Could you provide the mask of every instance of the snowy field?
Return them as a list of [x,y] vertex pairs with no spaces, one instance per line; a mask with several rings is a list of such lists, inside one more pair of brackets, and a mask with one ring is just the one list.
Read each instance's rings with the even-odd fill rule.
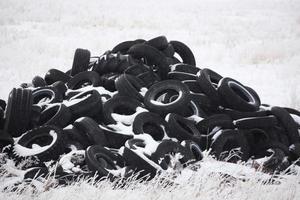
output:
[[[23,82],[30,82],[34,75],[44,75],[50,67],[66,70],[71,67],[74,52],[77,47],[89,49],[93,55],[98,55],[111,48],[122,41],[140,38],[148,39],[160,35],[165,35],[170,40],[179,40],[190,46],[194,53],[197,61],[197,66],[201,68],[208,67],[224,76],[228,76],[254,88],[260,96],[263,103],[282,106],[288,106],[300,109],[300,0],[193,0],[189,1],[169,0],[142,1],[134,0],[123,1],[119,0],[92,0],[88,1],[70,0],[59,1],[45,0],[0,0],[0,98],[7,99],[9,91]],[[193,176],[192,180],[187,180],[184,174],[182,183],[175,187],[159,188],[156,183],[142,184],[132,183],[128,190],[118,189],[112,190],[109,183],[102,183],[96,187],[85,183],[78,185],[48,191],[38,195],[37,199],[131,199],[273,199],[300,199],[300,176],[283,178],[281,185],[263,185],[257,182],[257,174],[249,176],[250,181],[239,181],[235,184],[220,185],[220,180],[203,169]],[[0,193],[0,199],[33,199],[30,194],[17,195]]]

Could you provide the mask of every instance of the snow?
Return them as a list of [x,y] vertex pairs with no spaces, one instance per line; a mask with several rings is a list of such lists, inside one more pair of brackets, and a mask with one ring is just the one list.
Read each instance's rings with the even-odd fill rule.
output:
[[111,115],[112,117],[115,121],[123,123],[123,124],[128,126],[132,125],[132,124],[134,120],[137,115],[143,112],[148,112],[148,110],[144,108],[140,107],[137,107],[135,113],[130,115],[125,115],[116,113],[112,113]]
[[[90,49],[93,55],[99,55],[123,41],[139,38],[149,39],[159,35],[166,35],[169,40],[178,40],[184,42],[191,48],[195,55],[198,68],[210,68],[225,77],[231,77],[256,90],[263,103],[300,109],[300,0],[191,0],[187,1],[171,0],[160,1],[154,0],[141,2],[137,0],[126,1],[116,0],[88,1],[72,0],[58,1],[46,0],[42,1],[34,0],[19,1],[15,0],[2,0],[0,6],[0,97],[6,100],[11,89],[18,86],[23,82],[30,82],[35,75],[44,76],[50,68],[56,68],[66,72],[71,66],[75,49],[79,47]],[[155,180],[148,183],[141,183],[133,181],[128,183],[127,190],[114,187],[109,182],[104,182],[94,185],[87,182],[83,182],[66,187],[45,190],[37,195],[36,199],[124,199],[220,199],[300,199],[299,174],[294,176],[284,175],[280,185],[266,185],[261,182],[261,173],[246,173],[247,181],[236,181],[223,185],[221,177],[210,172],[228,168],[226,164],[211,160],[211,165],[203,163],[199,171],[195,172],[191,170],[183,171],[176,179],[179,185],[164,187]],[[26,193],[22,195],[1,192],[0,199],[33,199],[33,193]],[[10,183],[3,181],[0,175],[0,188],[18,181],[20,177],[12,177]],[[237,165],[235,170],[244,172],[243,166]]]

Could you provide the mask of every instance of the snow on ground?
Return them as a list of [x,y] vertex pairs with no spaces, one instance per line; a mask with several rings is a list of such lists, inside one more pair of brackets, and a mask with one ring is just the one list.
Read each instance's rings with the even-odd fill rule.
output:
[[[218,72],[222,75],[234,78],[256,90],[264,103],[300,108],[300,0],[192,0],[188,1],[170,0],[161,1],[157,0],[140,1],[136,0],[123,1],[119,0],[92,0],[88,1],[72,0],[57,1],[47,0],[0,0],[0,98],[7,99],[9,91],[23,82],[30,82],[34,75],[44,75],[49,68],[69,69],[72,63],[74,51],[78,47],[90,49],[93,55],[98,55],[111,48],[119,42],[139,38],[149,39],[159,35],[166,35],[168,39],[183,41],[191,47],[197,60],[197,66],[201,68],[208,67]],[[134,191],[112,191],[106,186],[97,188],[84,184],[72,187],[49,191],[41,195],[39,199],[79,199],[85,198],[96,199],[96,195],[102,199],[133,199],[142,196],[146,199],[164,199],[168,198],[177,199],[187,198],[208,199],[296,199],[295,194],[299,195],[300,186],[291,179],[280,185],[267,187],[250,183],[244,183],[219,191],[212,190],[218,187],[218,182],[207,179],[208,185],[200,177],[198,185],[188,184],[185,188],[175,189],[170,192],[155,187],[147,188],[140,188]],[[7,199],[15,199],[14,195],[0,194]],[[29,199],[30,195],[21,198]]]

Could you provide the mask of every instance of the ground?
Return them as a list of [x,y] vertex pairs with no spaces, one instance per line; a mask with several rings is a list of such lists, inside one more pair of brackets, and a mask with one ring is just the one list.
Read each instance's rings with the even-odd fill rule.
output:
[[[300,0],[193,0],[189,1],[171,0],[160,1],[156,0],[143,1],[133,0],[124,1],[120,0],[92,0],[88,1],[70,0],[61,1],[41,0],[1,0],[0,5],[0,98],[7,99],[10,90],[23,82],[30,82],[34,75],[44,75],[50,67],[65,70],[70,69],[75,49],[79,47],[89,49],[93,55],[99,55],[122,41],[140,38],[148,39],[160,35],[164,35],[170,40],[179,40],[190,46],[194,53],[199,68],[209,67],[224,76],[231,77],[255,89],[260,96],[263,103],[282,106],[288,106],[300,109]],[[290,184],[269,188],[255,186],[256,192],[260,191],[263,195],[255,196],[265,199],[297,199],[300,188],[297,184]],[[85,185],[81,188],[77,187],[82,193],[75,192],[76,187],[56,190],[53,194],[46,193],[40,199],[53,198],[57,199],[65,197],[66,193],[78,193],[72,195],[72,199],[79,199],[98,190]],[[142,195],[147,199],[164,197],[155,195],[159,190],[152,189],[141,190],[149,193],[137,192],[135,197],[128,192],[118,197],[125,199],[133,199]],[[187,197],[201,198],[188,188],[165,194],[167,198],[180,199]],[[247,191],[248,185],[243,184],[231,188],[230,192]],[[102,199],[114,198],[104,193],[96,195]],[[227,198],[219,195],[211,195],[212,199]],[[238,199],[253,199],[249,194]],[[274,197],[270,191],[277,192]],[[30,199],[28,195],[21,197]],[[294,194],[292,187],[296,186]]]

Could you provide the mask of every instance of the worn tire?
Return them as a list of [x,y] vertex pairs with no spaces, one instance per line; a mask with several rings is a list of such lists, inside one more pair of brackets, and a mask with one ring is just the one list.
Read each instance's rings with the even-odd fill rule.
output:
[[79,48],[75,50],[71,72],[71,76],[73,76],[81,72],[86,71],[89,67],[90,55],[91,57],[90,51],[86,49],[81,49]]

